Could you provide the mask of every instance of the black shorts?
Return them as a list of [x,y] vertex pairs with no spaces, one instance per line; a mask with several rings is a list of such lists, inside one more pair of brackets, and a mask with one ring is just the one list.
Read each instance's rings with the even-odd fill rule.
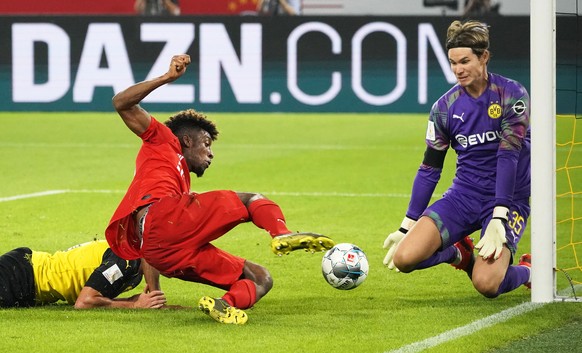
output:
[[0,307],[30,307],[35,305],[35,291],[33,267],[31,262],[32,258],[32,250],[24,247],[11,250],[0,257]]

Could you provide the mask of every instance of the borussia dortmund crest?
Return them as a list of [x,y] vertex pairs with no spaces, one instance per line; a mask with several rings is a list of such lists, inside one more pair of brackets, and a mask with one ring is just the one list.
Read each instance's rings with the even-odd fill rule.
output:
[[493,119],[496,119],[500,117],[502,113],[502,109],[500,105],[498,103],[494,103],[490,105],[488,109],[488,116]]

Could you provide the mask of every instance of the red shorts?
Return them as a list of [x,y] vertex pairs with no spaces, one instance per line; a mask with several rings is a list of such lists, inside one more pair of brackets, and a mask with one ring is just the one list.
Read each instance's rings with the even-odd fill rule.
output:
[[222,236],[239,224],[250,221],[250,217],[247,209],[234,191],[212,191],[199,194],[195,193],[171,196],[163,198],[151,205],[146,216],[141,249],[141,255],[147,262],[161,272],[164,276],[180,278],[185,280],[203,283],[226,289],[241,277],[245,259],[230,254],[213,246],[210,242]]

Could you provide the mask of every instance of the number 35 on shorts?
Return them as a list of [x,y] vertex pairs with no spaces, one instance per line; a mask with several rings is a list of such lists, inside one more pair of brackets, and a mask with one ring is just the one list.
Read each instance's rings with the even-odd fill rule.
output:
[[509,217],[508,224],[507,224],[509,228],[513,230],[515,234],[521,234],[525,227],[525,221],[524,217],[519,214],[516,210],[512,210],[514,211],[511,211],[511,217]]

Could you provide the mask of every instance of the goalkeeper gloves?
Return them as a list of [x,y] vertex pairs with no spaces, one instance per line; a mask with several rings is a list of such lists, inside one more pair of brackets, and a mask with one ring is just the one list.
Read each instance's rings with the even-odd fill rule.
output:
[[509,209],[503,206],[496,206],[493,211],[492,218],[486,228],[484,235],[475,247],[475,248],[479,250],[479,254],[485,261],[493,255],[494,260],[498,259],[501,255],[504,245],[507,241],[506,236],[506,230],[505,226],[508,221]]
[[[416,221],[407,217],[405,217],[401,224],[400,229],[388,235],[384,242],[383,247],[384,249],[388,249],[387,255],[384,257],[383,264],[391,270],[395,269],[393,261],[394,254],[399,243],[405,235],[414,225]],[[397,272],[399,270],[396,268]]]

